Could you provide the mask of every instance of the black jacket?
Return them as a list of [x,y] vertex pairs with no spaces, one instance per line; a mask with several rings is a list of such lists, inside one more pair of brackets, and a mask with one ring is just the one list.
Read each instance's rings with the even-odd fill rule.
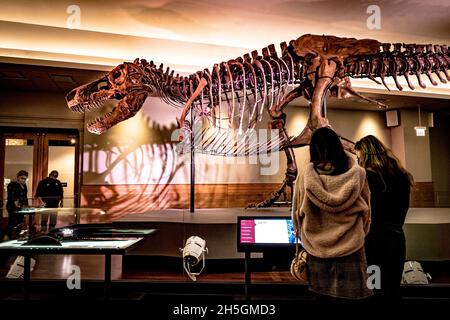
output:
[[43,202],[46,204],[46,207],[57,207],[61,199],[63,199],[63,188],[61,182],[57,179],[55,179],[48,177],[39,182],[38,186],[36,190],[36,197],[41,197]]
[[[22,185],[18,182],[17,181],[13,181],[8,184],[7,189],[7,202],[6,207],[8,211],[8,212],[20,210],[23,206],[28,206],[28,201],[27,194],[28,190],[26,185]],[[15,203],[18,199],[19,205],[19,207],[16,207]]]
[[372,220],[370,230],[365,240],[365,245],[367,261],[368,265],[375,265],[379,267],[381,272],[381,290],[373,290],[376,296],[388,298],[392,297],[397,298],[400,296],[400,285],[406,253],[406,243],[403,228],[404,221],[409,207],[410,185],[407,176],[399,173],[398,175],[394,176],[385,175],[381,176],[367,169],[367,175],[369,186],[371,193],[371,200]]
[[383,230],[392,229],[399,231],[402,229],[409,206],[410,190],[409,180],[406,175],[400,174],[396,176],[383,175],[383,177],[372,171],[366,169],[369,186],[371,194],[371,201],[372,219],[371,230],[375,231],[381,227]]

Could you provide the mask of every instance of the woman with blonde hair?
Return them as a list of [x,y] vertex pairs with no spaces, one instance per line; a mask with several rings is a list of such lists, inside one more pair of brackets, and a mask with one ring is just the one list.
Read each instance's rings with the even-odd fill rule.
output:
[[367,176],[371,193],[371,205],[372,219],[370,231],[366,238],[365,248],[368,265],[377,265],[381,272],[381,289],[374,291],[376,297],[391,299],[400,298],[400,285],[406,253],[405,237],[403,231],[403,226],[409,206],[410,191],[413,184],[413,177],[401,164],[389,148],[372,135],[369,135],[356,142],[355,147],[359,165],[366,169]]
[[367,266],[364,248],[364,240],[370,225],[370,194],[365,171],[344,150],[340,140],[336,133],[329,128],[325,127],[314,131],[311,138],[310,147],[310,161],[305,170],[299,177],[295,186],[292,215],[295,228],[300,237],[304,249],[309,253],[307,266],[309,277],[309,289],[317,294],[317,299],[363,299],[372,295],[372,291],[367,286]]

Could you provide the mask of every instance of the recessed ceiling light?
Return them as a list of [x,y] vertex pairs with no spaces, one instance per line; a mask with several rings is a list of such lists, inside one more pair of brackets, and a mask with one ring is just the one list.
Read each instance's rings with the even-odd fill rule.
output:
[[62,82],[75,84],[76,83],[72,77],[73,76],[68,75],[64,75],[50,74],[50,77],[56,82]]
[[4,79],[15,80],[29,80],[19,71],[1,71],[0,76],[0,77]]

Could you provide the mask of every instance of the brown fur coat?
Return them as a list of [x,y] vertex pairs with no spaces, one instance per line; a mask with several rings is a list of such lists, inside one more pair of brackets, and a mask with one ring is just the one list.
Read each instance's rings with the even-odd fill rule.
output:
[[364,244],[364,239],[369,230],[370,224],[370,193],[364,169],[357,165],[353,159],[349,157],[350,170],[337,176],[327,175],[318,175],[312,163],[308,164],[303,174],[297,179],[295,187],[292,212],[294,225],[300,232],[302,245],[311,255],[322,258],[335,258],[349,255],[360,249]]

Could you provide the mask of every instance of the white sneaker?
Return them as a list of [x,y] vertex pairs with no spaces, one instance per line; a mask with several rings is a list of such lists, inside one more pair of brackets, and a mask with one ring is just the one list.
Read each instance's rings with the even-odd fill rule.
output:
[[[23,279],[24,277],[24,266],[25,258],[22,256],[18,256],[15,260],[13,264],[11,266],[6,276],[6,278],[11,279]],[[34,270],[34,267],[36,263],[35,259],[31,258],[30,265],[30,272]]]

